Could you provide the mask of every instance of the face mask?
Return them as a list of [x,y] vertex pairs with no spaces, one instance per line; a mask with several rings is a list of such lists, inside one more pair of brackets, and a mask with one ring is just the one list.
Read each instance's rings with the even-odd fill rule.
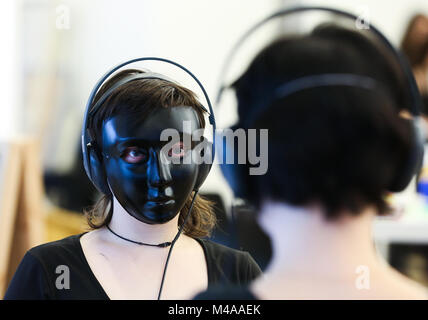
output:
[[[174,129],[183,134],[183,121],[189,121],[192,132],[200,127],[196,111],[190,107],[174,107],[170,108],[159,108],[149,114],[143,122],[139,122],[134,114],[120,114],[105,120],[102,132],[102,149],[104,165],[108,182],[113,194],[121,205],[131,216],[147,224],[161,224],[171,220],[179,213],[194,188],[198,171],[197,165],[191,161],[170,162],[166,161],[167,155],[160,151],[169,141],[160,141],[161,133],[164,129]],[[184,145],[182,141],[177,141],[172,149],[168,150],[168,156],[172,158],[181,158],[192,157],[192,148]]]

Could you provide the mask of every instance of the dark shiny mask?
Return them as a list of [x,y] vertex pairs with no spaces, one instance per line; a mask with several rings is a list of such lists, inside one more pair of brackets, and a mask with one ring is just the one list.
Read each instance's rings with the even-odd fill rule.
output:
[[147,116],[143,122],[137,120],[136,116],[132,114],[120,114],[107,119],[104,123],[102,130],[102,150],[104,167],[109,185],[113,194],[125,210],[133,217],[147,224],[160,224],[171,220],[179,213],[194,188],[198,172],[198,166],[192,161],[183,161],[179,163],[167,161],[167,157],[192,157],[193,149],[189,146],[185,146],[182,141],[177,141],[167,154],[161,151],[168,141],[160,141],[161,133],[164,129],[174,129],[183,134],[183,122],[188,120],[192,132],[200,127],[196,111],[190,107],[174,107],[170,108],[160,108],[155,110]]

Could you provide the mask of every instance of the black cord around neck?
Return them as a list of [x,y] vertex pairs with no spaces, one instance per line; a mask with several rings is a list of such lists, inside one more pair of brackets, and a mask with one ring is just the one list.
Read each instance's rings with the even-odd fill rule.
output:
[[158,244],[152,244],[141,242],[136,241],[128,239],[119,235],[112,230],[110,228],[108,225],[106,225],[107,229],[116,236],[126,241],[134,243],[140,245],[150,246],[164,248],[170,246],[171,246],[172,243],[170,242],[166,242]]

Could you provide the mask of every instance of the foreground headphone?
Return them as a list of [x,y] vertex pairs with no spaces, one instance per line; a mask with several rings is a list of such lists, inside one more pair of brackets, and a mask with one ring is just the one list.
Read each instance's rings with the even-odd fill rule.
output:
[[199,80],[185,67],[173,61],[162,58],[154,57],[143,57],[126,61],[110,69],[96,84],[92,90],[88,99],[85,112],[81,135],[81,141],[84,167],[87,175],[90,180],[100,192],[107,194],[111,194],[102,163],[101,151],[95,138],[96,137],[93,125],[93,119],[96,113],[109,96],[117,89],[130,82],[143,79],[158,79],[174,83],[173,80],[161,74],[149,72],[141,72],[133,73],[119,80],[110,88],[96,101],[94,101],[96,94],[106,80],[117,70],[125,66],[136,62],[145,61],[160,61],[177,67],[184,71],[193,78],[203,93],[208,106],[209,111],[203,107],[208,114],[209,121],[213,129],[213,143],[210,143],[204,136],[202,141],[205,145],[204,151],[211,153],[203,157],[212,159],[210,163],[205,161],[198,165],[198,174],[194,188],[194,192],[198,190],[205,180],[211,169],[215,153],[215,134],[216,124],[214,114],[210,100],[205,89]]
[[[419,115],[422,108],[422,100],[411,69],[406,59],[394,47],[378,29],[371,25],[369,25],[371,34],[377,36],[393,57],[403,75],[409,94],[409,110],[414,118],[408,120],[412,136],[411,147],[402,167],[397,173],[388,189],[392,192],[398,192],[405,189],[422,164],[424,150],[422,133],[419,125],[420,119]],[[333,73],[329,74],[320,74],[305,76],[281,84],[273,90],[273,97],[266,99],[269,103],[278,100],[305,89],[327,86],[346,86],[364,88],[370,90],[376,90],[380,87],[378,81],[372,78],[355,74],[342,74]],[[298,12],[313,11],[330,12],[357,22],[358,16],[347,12],[327,7],[296,7],[280,10],[270,15],[259,22],[242,35],[233,47],[226,59],[220,74],[219,89],[217,94],[216,103],[219,104],[224,90],[231,86],[223,84],[225,77],[235,54],[250,35],[268,22],[278,17],[284,17]],[[220,165],[226,180],[232,189],[236,197],[245,199],[249,197],[248,185],[245,178],[248,174],[243,167],[235,164],[229,165]],[[247,114],[251,123],[269,109],[267,103]],[[222,141],[225,152],[236,152],[236,148],[228,145]],[[234,126],[235,129],[241,126],[242,122]]]

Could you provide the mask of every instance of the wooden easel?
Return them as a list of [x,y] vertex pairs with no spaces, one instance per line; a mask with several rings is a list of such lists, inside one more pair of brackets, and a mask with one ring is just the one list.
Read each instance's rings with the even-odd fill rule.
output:
[[26,251],[32,247],[42,243],[44,234],[43,225],[43,183],[39,141],[31,138],[19,138],[9,142],[0,143],[0,299],[4,296],[7,286]]

